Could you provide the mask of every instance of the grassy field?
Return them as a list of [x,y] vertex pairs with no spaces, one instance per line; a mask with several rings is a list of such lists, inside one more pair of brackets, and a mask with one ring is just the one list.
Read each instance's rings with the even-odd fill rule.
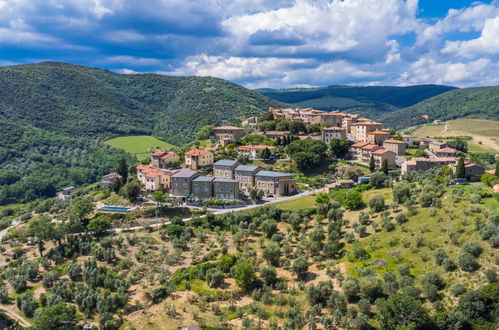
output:
[[119,149],[122,149],[129,153],[134,155],[138,160],[142,160],[148,157],[150,152],[150,148],[167,150],[168,149],[175,148],[176,146],[160,140],[154,137],[150,136],[125,136],[111,139],[104,142],[106,144]]
[[472,119],[459,119],[446,122],[446,125],[435,125],[431,124],[422,126],[415,130],[412,134],[418,137],[453,136],[459,136],[464,135],[472,137],[472,140],[468,141],[469,151],[474,152],[488,152],[499,153],[499,121]]

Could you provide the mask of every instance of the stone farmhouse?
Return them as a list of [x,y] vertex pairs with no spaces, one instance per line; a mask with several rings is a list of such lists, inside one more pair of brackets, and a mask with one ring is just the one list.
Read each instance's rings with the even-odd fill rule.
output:
[[174,152],[168,151],[160,151],[153,153],[151,156],[151,163],[153,167],[163,169],[163,168],[167,168],[171,165],[177,163],[181,162],[180,161],[179,155]]
[[239,127],[231,126],[220,126],[222,127],[217,127],[213,129],[214,134],[218,144],[223,145],[221,146],[226,146],[231,143],[238,141],[244,137],[244,129]]
[[407,143],[403,141],[391,139],[387,139],[389,140],[384,140],[382,144],[384,148],[393,152],[398,156],[404,155],[406,151]]
[[330,143],[332,139],[336,139],[338,138],[345,139],[347,138],[346,129],[342,127],[333,126],[333,127],[324,128],[322,134],[322,139],[326,144]]

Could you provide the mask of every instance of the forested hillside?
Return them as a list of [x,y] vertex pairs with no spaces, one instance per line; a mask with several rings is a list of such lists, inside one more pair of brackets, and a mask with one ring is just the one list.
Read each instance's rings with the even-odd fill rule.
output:
[[208,77],[176,77],[153,74],[143,74],[127,75],[114,73],[109,71],[62,63],[46,62],[41,63],[0,68],[0,112],[6,119],[24,123],[40,128],[74,137],[97,137],[128,134],[152,134],[171,143],[180,144],[190,141],[198,129],[207,124],[236,124],[243,118],[266,110],[270,106],[279,106],[279,103],[237,85],[221,79]]
[[375,118],[388,112],[394,111],[400,108],[411,106],[430,97],[452,90],[454,87],[435,85],[419,85],[405,87],[383,86],[364,87],[354,86],[332,86],[317,88],[274,89],[257,89],[258,92],[275,100],[293,104],[300,107],[311,107],[328,111],[339,109],[344,111],[359,113],[372,118]]
[[6,120],[0,116],[0,205],[15,202],[27,202],[37,198],[54,196],[57,190],[69,185],[95,182],[103,175],[115,169],[118,159],[129,156],[120,150],[102,146],[98,142],[67,137],[56,133],[52,133],[26,125],[21,125]]
[[[384,122],[388,127],[398,128],[402,128],[430,122],[436,119],[445,120],[450,120],[465,117],[496,120],[499,120],[499,87],[484,87],[459,89],[453,90],[426,100],[407,108],[393,112],[381,117],[380,121]],[[423,115],[430,116],[426,120]]]
[[197,77],[175,77],[151,74],[124,75],[103,70],[61,63],[48,62],[44,63],[5,67],[0,67],[0,205],[15,202],[26,202],[37,198],[53,196],[56,191],[68,185],[96,182],[101,176],[115,169],[119,158],[128,157],[124,152],[99,144],[104,138],[117,135],[136,134],[152,135],[178,145],[191,141],[199,128],[208,124],[237,124],[243,118],[266,111],[269,106],[281,105],[257,93],[221,79]]

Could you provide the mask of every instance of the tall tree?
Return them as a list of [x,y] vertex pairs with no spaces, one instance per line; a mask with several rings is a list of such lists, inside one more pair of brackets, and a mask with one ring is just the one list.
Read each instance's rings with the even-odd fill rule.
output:
[[128,173],[128,166],[127,162],[125,158],[121,158],[118,163],[117,169],[116,172],[123,177],[123,182],[127,183]]
[[456,169],[456,178],[465,178],[465,169],[464,158],[462,157],[460,157],[458,161],[458,163]]
[[337,138],[331,140],[330,145],[331,154],[336,158],[343,158],[347,153],[349,149],[350,145],[349,141],[345,139]]
[[28,235],[34,237],[35,243],[37,244],[40,256],[43,256],[44,244],[48,241],[53,240],[55,231],[54,229],[54,225],[47,216],[40,216],[40,217],[31,222],[28,228]]
[[120,194],[127,198],[132,202],[135,202],[140,194],[141,190],[141,185],[139,181],[137,180],[132,180],[132,181],[128,183],[120,190]]
[[388,175],[388,162],[386,158],[382,160],[381,170],[384,174]]
[[270,148],[263,148],[265,149],[261,150],[260,154],[260,158],[265,159],[263,160],[267,160],[270,159],[272,155],[269,149]]
[[499,177],[499,158],[496,159],[495,175],[497,177]]
[[376,169],[375,168],[375,161],[373,156],[371,154],[369,165],[369,169],[372,174]]
[[263,191],[259,189],[253,188],[250,192],[250,197],[254,204],[255,204],[262,200],[263,196],[264,196],[264,192]]

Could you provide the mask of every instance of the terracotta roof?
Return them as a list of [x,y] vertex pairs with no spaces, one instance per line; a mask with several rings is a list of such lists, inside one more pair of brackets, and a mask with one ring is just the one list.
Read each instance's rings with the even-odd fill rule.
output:
[[163,151],[156,151],[158,152],[154,152],[152,155],[152,156],[157,157],[159,157],[165,154],[165,152]]
[[384,154],[390,152],[392,152],[386,149],[379,149],[377,150],[372,152],[372,154],[376,154],[376,155],[380,154]]
[[360,122],[355,123],[352,125],[381,125],[381,123],[376,122],[362,121]]
[[297,137],[299,138],[297,139],[302,140],[308,140],[312,138],[308,135],[301,135]]
[[214,130],[220,129],[221,130],[242,130],[244,129],[239,127],[233,126],[222,126],[214,128]]
[[337,127],[333,126],[333,127],[324,128],[323,130],[346,130],[346,129],[341,127]]
[[368,144],[360,148],[362,149],[369,150],[377,148],[379,148],[379,146],[377,145],[372,144]]
[[490,169],[492,170],[487,170],[486,173],[494,175],[495,173],[495,169]]
[[393,139],[389,139],[382,142],[385,143],[400,144],[406,144],[406,142],[398,140]]
[[469,163],[464,165],[466,166],[464,167],[473,167],[477,166],[480,167],[484,167],[480,165],[475,163]]
[[267,135],[287,135],[290,133],[287,131],[268,131],[263,134]]
[[139,170],[143,170],[151,168],[151,166],[149,165],[140,164],[136,166],[136,169]]
[[102,179],[122,179],[122,176],[114,172],[103,176]]
[[368,142],[358,142],[354,144],[350,147],[361,147],[365,146],[369,144]]
[[260,150],[267,149],[272,150],[276,149],[276,147],[264,145],[247,145],[245,146],[241,146],[236,148],[236,150],[241,151],[247,150],[251,150],[255,149],[256,150]]
[[437,155],[439,153],[456,153],[457,150],[452,148],[444,148],[436,151]]
[[366,134],[371,135],[369,134],[376,135],[390,135],[390,133],[385,131],[380,131],[377,130],[369,132]]
[[185,155],[192,156],[197,156],[206,154],[211,152],[209,150],[205,150],[193,149],[186,152]]
[[162,173],[156,172],[152,172],[145,175],[148,178],[153,178],[158,177],[162,175]]
[[166,159],[173,156],[179,156],[174,152],[168,152],[163,156],[162,155],[161,159]]

